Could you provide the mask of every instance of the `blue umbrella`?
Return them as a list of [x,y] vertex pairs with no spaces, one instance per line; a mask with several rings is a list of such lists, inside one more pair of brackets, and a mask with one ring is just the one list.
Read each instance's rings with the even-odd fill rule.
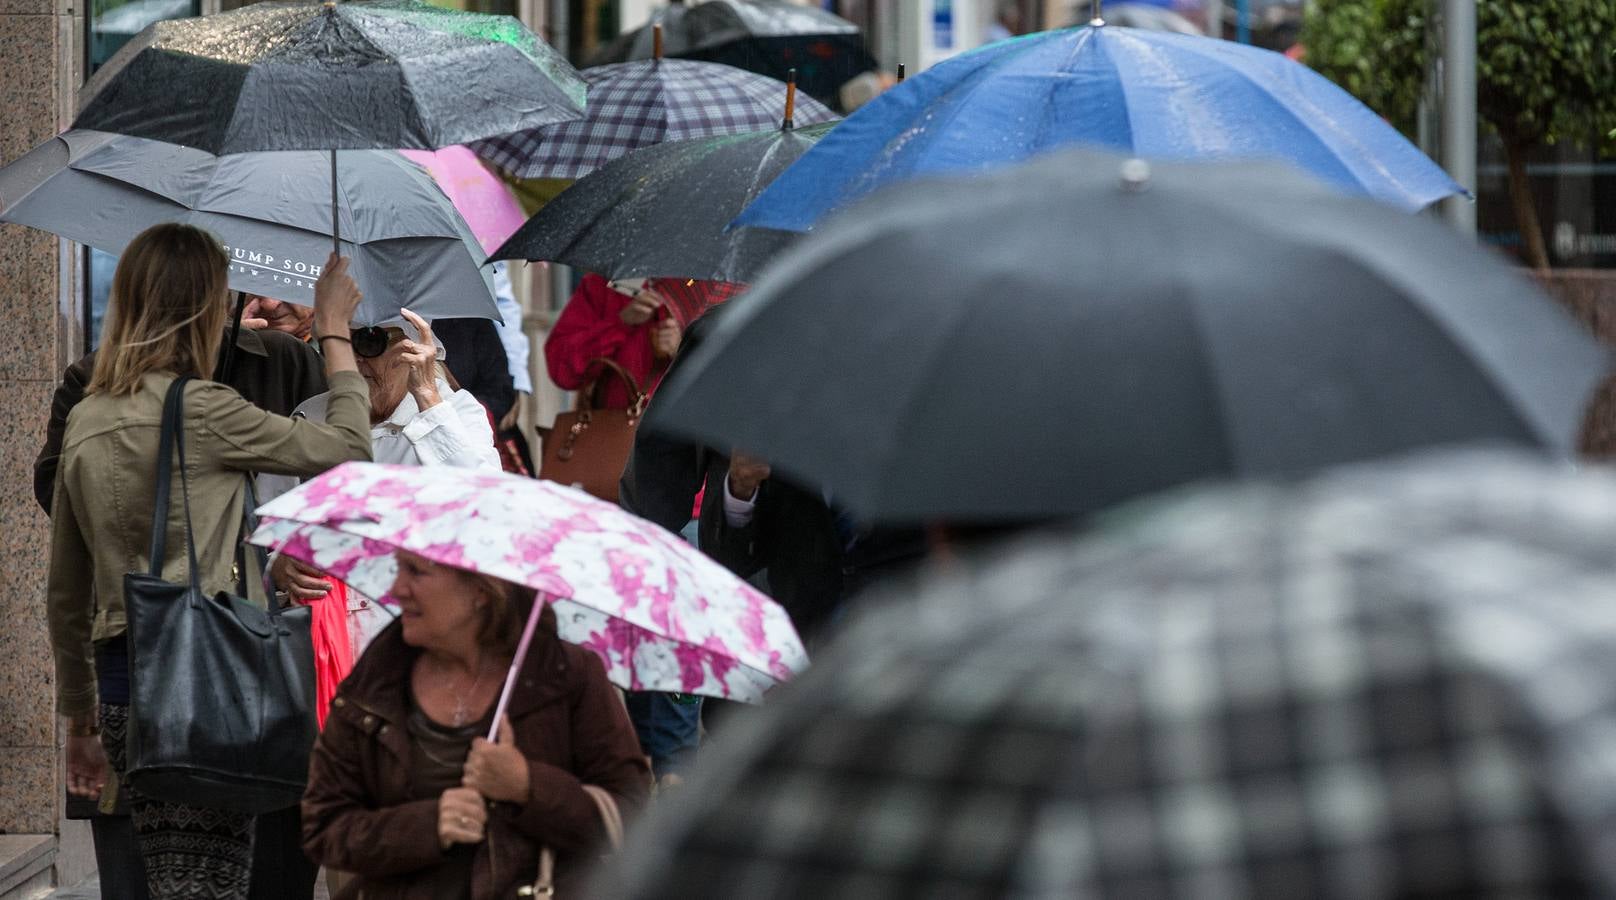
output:
[[1334,186],[1411,212],[1464,189],[1381,118],[1328,80],[1277,53],[1212,38],[1100,25],[1045,32],[999,42],[953,58],[907,80],[860,108],[780,176],[733,223],[806,232],[826,213],[890,183],[931,174],[968,172],[1007,165],[1071,144],[1097,145],[1148,158],[1187,160],[1239,158],[1287,160]]

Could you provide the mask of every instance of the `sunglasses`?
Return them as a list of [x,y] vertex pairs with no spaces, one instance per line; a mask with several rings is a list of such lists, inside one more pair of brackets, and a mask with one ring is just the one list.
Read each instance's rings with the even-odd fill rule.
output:
[[351,331],[351,340],[354,353],[361,358],[373,359],[382,355],[391,346],[405,339],[405,334],[400,330],[377,326],[370,326]]

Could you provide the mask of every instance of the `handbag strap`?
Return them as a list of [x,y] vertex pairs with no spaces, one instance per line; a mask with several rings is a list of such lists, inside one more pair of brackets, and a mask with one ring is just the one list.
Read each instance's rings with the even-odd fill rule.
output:
[[150,554],[149,575],[160,577],[162,565],[166,557],[166,535],[170,504],[173,455],[178,455],[190,580],[192,588],[199,587],[199,574],[189,509],[188,488],[184,458],[183,396],[186,384],[193,378],[189,374],[175,377],[166,396],[160,431]]
[[[584,784],[583,789],[597,807],[606,834],[609,853],[618,851],[623,844],[624,832],[623,822],[619,808],[614,797],[604,788],[594,785]],[[518,897],[550,897],[555,895],[554,874],[554,853],[548,846],[541,847],[537,876],[533,885],[519,890]]]
[[[237,544],[238,592],[241,597],[249,596],[246,583],[247,571],[247,553],[251,552],[258,559],[259,571],[267,577],[268,566],[267,551],[262,546],[249,544],[248,539],[257,530],[258,520],[256,515],[257,501],[254,475],[250,472],[244,472],[245,488],[242,515],[242,529]],[[271,616],[279,611],[276,604],[271,601],[268,605]],[[275,591],[267,587],[266,581],[266,594],[273,597]]]
[[[616,373],[627,388],[631,399],[629,409],[633,412],[642,407],[647,396],[630,373],[618,363],[606,357],[596,357],[590,361],[591,365],[598,363]],[[605,373],[601,374],[582,391],[579,392],[580,402],[580,411],[586,411],[595,408],[594,395]]]

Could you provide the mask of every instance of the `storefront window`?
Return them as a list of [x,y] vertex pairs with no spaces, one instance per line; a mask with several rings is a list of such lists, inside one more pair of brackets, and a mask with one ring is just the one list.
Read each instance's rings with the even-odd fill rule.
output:
[[[1597,141],[1591,139],[1580,146],[1570,142],[1537,149],[1528,158],[1526,172],[1552,266],[1568,268],[1616,268],[1616,154],[1602,154],[1593,149]],[[1509,189],[1507,165],[1501,143],[1494,137],[1482,141],[1478,158],[1477,221],[1482,240],[1515,253],[1520,253],[1521,235]]]
[[[92,0],[86,20],[86,74],[93,74],[130,40],[149,25],[162,20],[200,15],[200,0]],[[84,257],[84,294],[87,347],[94,348],[98,343],[117,257],[86,247]]]
[[446,8],[472,12],[516,16],[517,12],[516,0],[427,0],[433,5]]

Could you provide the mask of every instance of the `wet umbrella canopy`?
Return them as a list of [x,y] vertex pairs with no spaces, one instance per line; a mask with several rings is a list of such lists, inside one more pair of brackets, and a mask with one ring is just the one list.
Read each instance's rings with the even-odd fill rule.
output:
[[822,239],[796,245],[735,301],[711,337],[660,388],[645,425],[721,447],[740,447],[829,492],[866,518],[895,521],[1005,521],[1085,514],[1174,484],[1225,476],[1296,472],[1438,444],[1494,439],[1569,456],[1590,389],[1608,366],[1605,350],[1507,263],[1435,222],[1343,195],[1277,164],[1152,164],[1069,150],[1031,165],[973,179],[919,181],[887,190],[826,225]]
[[128,134],[223,153],[270,150],[432,149],[579,117],[584,104],[584,87],[569,63],[513,18],[452,11],[409,0],[350,0],[336,4],[264,2],[212,16],[155,23],[130,42],[87,83],[75,127]]
[[832,128],[830,123],[799,129],[782,129],[659,144],[635,152],[582,179],[545,206],[491,258],[557,261],[617,278],[668,276],[719,281],[748,282],[764,264],[800,235],[794,232],[747,228],[724,230],[730,221],[763,187]]
[[[181,222],[205,229],[222,241],[230,258],[229,281],[233,289],[308,305],[331,244],[331,207],[323,177],[324,154],[309,152],[235,154],[217,157],[199,150],[128,136],[73,130],[48,141],[0,170],[0,220],[32,226],[117,255],[142,230],[161,222]],[[395,317],[403,305],[428,318],[459,317],[499,318],[489,274],[481,268],[481,247],[452,204],[424,170],[394,151],[356,151],[344,154],[344,189],[338,209],[344,255],[352,259],[351,273],[363,287],[364,298],[354,320],[370,325]]]
[[[579,178],[634,150],[662,142],[742,133],[778,127],[785,113],[788,84],[731,66],[683,60],[658,59],[597,67],[582,72],[588,84],[589,105],[585,118],[474,143],[477,153],[519,178]],[[835,114],[816,101],[804,98],[797,105],[795,120],[801,126],[832,120]]]
[[592,60],[595,64],[652,58],[654,50],[651,34],[653,24],[663,25],[666,56],[725,63],[781,80],[794,68],[804,91],[826,103],[834,103],[840,85],[860,74],[880,67],[865,48],[864,38],[858,26],[823,9],[786,0],[709,0],[686,8],[676,3],[646,25],[613,41]]
[[1616,714],[1616,477],[1527,459],[1448,456],[1337,472],[1297,485],[1213,490],[1146,508],[1087,539],[1051,536],[979,563],[956,565],[909,600],[876,606],[815,661],[815,667],[738,733],[705,753],[682,792],[657,805],[591,895],[618,898],[884,897],[1025,898],[1226,897],[1602,897],[1616,893],[1616,771],[1609,752]]
[[1009,165],[1068,146],[1083,145],[1155,159],[1186,160],[1270,159],[1287,161],[1343,190],[1412,211],[1464,190],[1381,117],[1327,79],[1276,53],[1212,38],[1103,25],[1046,32],[1003,41],[948,59],[888,90],[850,115],[842,126],[783,175],[737,220],[739,224],[807,230],[828,212],[890,183],[923,176],[980,171]]

